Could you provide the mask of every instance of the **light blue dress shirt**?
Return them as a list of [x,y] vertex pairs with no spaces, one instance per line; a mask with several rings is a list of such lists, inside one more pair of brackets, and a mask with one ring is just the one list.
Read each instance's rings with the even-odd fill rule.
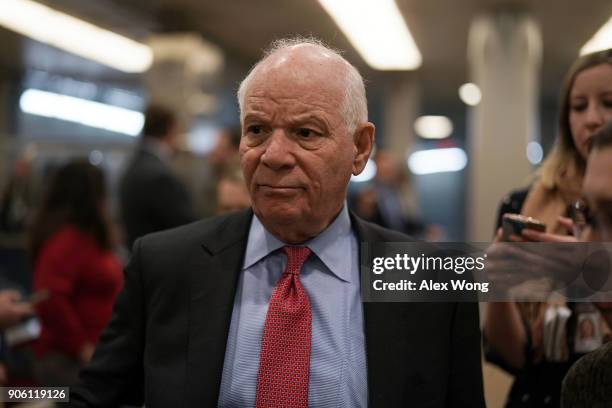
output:
[[[312,327],[309,393],[309,407],[367,407],[367,378],[363,313],[361,298],[357,240],[352,228],[346,205],[330,226],[315,238],[303,244],[313,252],[302,268],[299,279],[308,294],[312,310]],[[255,403],[256,387],[263,328],[272,291],[286,265],[286,257],[280,250],[285,244],[267,231],[257,217],[253,216],[248,238],[244,264],[239,281],[235,299],[225,357],[218,403],[219,407],[253,407]]]

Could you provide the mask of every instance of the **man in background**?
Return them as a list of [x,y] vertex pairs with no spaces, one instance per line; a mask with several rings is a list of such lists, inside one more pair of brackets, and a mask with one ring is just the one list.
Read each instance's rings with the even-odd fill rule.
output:
[[[580,238],[584,240],[606,241],[609,247],[612,240],[612,121],[593,136],[592,141],[592,149],[588,159],[583,188],[583,195],[587,202],[588,213],[587,218],[587,226]],[[607,342],[596,350],[584,356],[574,364],[564,379],[562,389],[562,407],[603,407],[608,406],[612,400],[612,342]],[[612,302],[596,302],[597,307],[609,326],[612,327]]]
[[196,218],[188,190],[172,171],[169,161],[178,144],[180,134],[176,114],[164,107],[150,104],[145,113],[145,120],[141,140],[120,182],[120,201],[121,215],[126,235],[126,244],[130,249],[137,238],[150,233],[179,226],[194,221]]

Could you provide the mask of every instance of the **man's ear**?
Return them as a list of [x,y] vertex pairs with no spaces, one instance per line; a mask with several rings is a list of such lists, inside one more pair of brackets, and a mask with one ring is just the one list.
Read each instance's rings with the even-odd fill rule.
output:
[[367,121],[367,123],[360,125],[355,132],[353,137],[356,153],[354,158],[352,171],[353,175],[357,175],[362,172],[366,165],[374,144],[375,136],[375,127],[373,123]]

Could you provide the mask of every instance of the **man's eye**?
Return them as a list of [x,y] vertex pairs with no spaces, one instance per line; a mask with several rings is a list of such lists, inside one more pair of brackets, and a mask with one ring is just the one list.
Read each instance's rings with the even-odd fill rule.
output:
[[306,128],[299,128],[297,132],[300,137],[303,138],[309,138],[313,137],[317,135],[313,130]]
[[247,128],[248,133],[254,134],[257,135],[261,134],[263,131],[263,127],[259,125],[252,125]]

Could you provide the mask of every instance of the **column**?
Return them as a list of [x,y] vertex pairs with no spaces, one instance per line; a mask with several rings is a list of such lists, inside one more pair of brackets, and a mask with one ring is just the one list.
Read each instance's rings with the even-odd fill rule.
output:
[[474,241],[486,241],[492,238],[497,207],[502,198],[509,190],[525,186],[532,168],[526,157],[526,146],[529,141],[538,140],[538,112],[539,80],[542,43],[539,26],[528,14],[515,11],[500,11],[475,18],[470,29],[468,43],[468,59],[471,81],[480,87],[483,96],[480,104],[468,111],[468,143],[470,159],[467,208],[468,226],[468,239]]

